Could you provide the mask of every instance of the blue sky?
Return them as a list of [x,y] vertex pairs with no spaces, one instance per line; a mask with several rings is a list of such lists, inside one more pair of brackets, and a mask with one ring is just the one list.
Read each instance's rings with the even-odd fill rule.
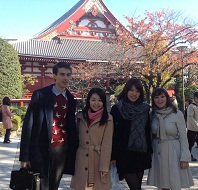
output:
[[[68,11],[71,7],[75,5],[79,0],[0,0],[0,38],[24,38],[31,37],[39,32],[45,28]],[[198,20],[198,9],[197,11],[198,4],[198,0],[102,0],[119,21],[125,24],[124,15],[129,16],[143,16],[146,9],[150,12],[158,11],[164,8],[168,8],[172,10],[181,11],[183,15],[188,17],[195,21]]]

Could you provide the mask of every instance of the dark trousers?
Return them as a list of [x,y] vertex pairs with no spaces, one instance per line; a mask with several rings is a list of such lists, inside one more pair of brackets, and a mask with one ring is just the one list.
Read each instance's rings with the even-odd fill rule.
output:
[[41,178],[41,190],[58,190],[59,184],[62,177],[65,164],[67,150],[67,146],[57,146],[59,147],[55,147],[51,148],[50,153],[49,177],[48,179],[44,178]]
[[187,132],[187,136],[189,145],[189,149],[191,153],[192,147],[194,146],[194,142],[195,143],[198,136],[198,132],[194,131],[192,131],[188,130]]
[[10,140],[11,128],[10,129],[6,129],[6,132],[4,138],[4,142],[5,142]]

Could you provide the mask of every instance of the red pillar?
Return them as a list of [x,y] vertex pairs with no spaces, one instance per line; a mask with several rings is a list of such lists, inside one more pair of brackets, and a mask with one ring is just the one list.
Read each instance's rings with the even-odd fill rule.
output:
[[20,101],[20,107],[24,107],[24,102],[22,101]]

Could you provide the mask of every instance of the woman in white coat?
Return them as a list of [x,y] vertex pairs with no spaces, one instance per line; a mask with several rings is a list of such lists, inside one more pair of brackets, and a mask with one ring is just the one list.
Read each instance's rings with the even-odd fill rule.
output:
[[187,137],[185,122],[184,117],[182,112],[176,109],[176,107],[172,104],[169,96],[166,90],[162,88],[156,88],[152,94],[152,102],[151,123],[153,142],[152,141],[153,148],[152,167],[149,171],[147,182],[148,185],[155,186],[162,190],[181,190],[181,188],[188,188],[194,184],[193,181],[191,172],[189,168],[189,161],[191,161],[191,155],[189,151]]
[[106,101],[106,94],[102,89],[98,88],[92,88],[88,94],[85,108],[83,110],[77,117],[77,127],[79,131],[79,147],[77,151],[75,167],[75,174],[72,179],[71,184],[71,188],[78,190],[111,190],[111,182],[109,170],[110,166],[111,154],[112,145],[113,125],[113,121],[112,116],[108,114],[107,110]]

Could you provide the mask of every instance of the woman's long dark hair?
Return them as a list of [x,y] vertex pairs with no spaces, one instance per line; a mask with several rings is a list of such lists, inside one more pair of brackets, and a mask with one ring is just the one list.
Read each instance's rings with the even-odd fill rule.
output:
[[4,97],[3,100],[3,105],[7,105],[10,106],[10,98],[8,97]]
[[144,95],[143,88],[142,84],[140,80],[135,78],[131,78],[133,79],[129,79],[125,85],[121,93],[119,94],[117,99],[120,100],[121,100],[123,97],[124,101],[129,102],[130,102],[130,101],[127,96],[128,92],[131,90],[132,86],[136,86],[134,87],[140,92],[140,96],[136,102],[134,102],[138,104],[143,102],[144,100]]
[[166,107],[170,107],[172,108],[174,113],[177,113],[177,108],[173,105],[169,95],[167,91],[163,88],[156,88],[153,92],[151,96],[152,102],[152,115],[153,115],[156,109],[156,104],[155,106],[154,100],[155,96],[160,96],[158,95],[164,94],[166,97],[166,101],[167,99],[166,103]]
[[109,117],[107,109],[106,96],[105,92],[100,88],[92,88],[89,92],[87,96],[86,105],[82,112],[83,114],[84,119],[89,122],[90,121],[88,115],[88,111],[90,108],[90,102],[89,102],[92,95],[95,93],[98,95],[103,103],[103,110],[104,108],[103,112],[100,122],[99,126],[100,124],[100,126],[105,124],[107,121]]

